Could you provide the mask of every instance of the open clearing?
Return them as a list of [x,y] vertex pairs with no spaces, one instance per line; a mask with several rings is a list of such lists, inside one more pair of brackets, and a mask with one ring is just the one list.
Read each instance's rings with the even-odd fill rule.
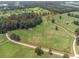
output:
[[[55,30],[55,24],[52,24],[50,20],[48,22],[44,17],[43,21],[44,22],[40,25],[36,27],[31,30],[17,30],[10,32],[13,33],[14,33],[20,36],[22,40],[22,42],[27,43],[34,44],[35,45],[39,45],[40,47],[40,45],[44,47],[58,49],[56,50],[62,51],[66,51],[71,52],[71,50],[72,46],[71,48],[73,39],[72,37],[67,34],[69,33],[66,33],[62,28],[61,30],[60,26],[58,31]],[[63,13],[62,18],[60,21],[59,19],[59,15],[57,16],[51,17],[57,20],[61,25],[64,24],[62,25],[70,30],[73,29],[72,31],[74,31],[77,27],[73,24],[75,26],[69,26],[72,24],[66,25],[64,22],[68,22],[70,23],[75,20],[71,20],[72,18],[73,17],[68,17],[65,13],[64,15]],[[73,19],[75,19],[74,17]],[[63,23],[62,21],[63,20]]]

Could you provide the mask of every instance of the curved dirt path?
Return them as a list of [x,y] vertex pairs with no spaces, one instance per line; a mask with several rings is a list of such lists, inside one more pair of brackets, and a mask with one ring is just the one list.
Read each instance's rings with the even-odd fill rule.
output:
[[76,37],[74,37],[73,46],[73,48],[74,56],[77,57],[76,46],[75,47],[76,41]]
[[[79,57],[79,56],[76,52],[76,45],[75,47],[76,41],[76,37],[69,32],[71,31],[69,31],[63,27],[58,24],[55,25],[57,25],[61,28],[65,30],[69,35],[75,38],[73,42],[73,48],[74,56],[72,57]],[[28,47],[35,49],[37,46],[36,46],[29,44],[18,42],[15,41],[11,39],[8,35],[8,33],[6,33],[6,36],[8,40],[14,43]],[[58,51],[52,50],[52,53],[58,55],[63,56],[64,54],[63,53]],[[50,50],[43,48],[42,47],[43,51],[48,52]]]
[[[24,46],[35,49],[37,46],[36,46],[29,44],[24,43],[15,41],[10,38],[7,32],[6,35],[6,36],[8,40],[14,43]],[[52,50],[52,53],[57,55],[61,56],[65,55],[63,53],[58,51]],[[42,48],[43,51],[48,52],[50,50],[48,49]]]
[[[74,56],[73,57],[77,58],[78,57],[79,57],[78,53],[77,55],[76,46],[76,37],[73,33],[72,35],[73,32],[69,31],[68,29],[63,27],[60,25],[56,23],[56,25],[60,27],[66,31],[68,33],[70,33],[68,34],[74,38],[73,45],[73,50]],[[71,57],[72,57],[73,56],[71,56]]]
[[78,53],[77,55],[76,46],[76,37],[75,35],[73,43],[73,47],[74,57],[79,57]]

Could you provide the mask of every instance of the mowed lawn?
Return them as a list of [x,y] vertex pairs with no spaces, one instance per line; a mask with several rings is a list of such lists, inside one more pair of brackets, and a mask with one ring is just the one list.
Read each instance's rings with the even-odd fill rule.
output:
[[40,25],[38,25],[38,26],[34,28],[29,30],[24,30],[26,29],[20,30],[21,29],[13,31],[12,31],[8,34],[14,33],[20,36],[21,37],[21,41],[25,43],[29,43],[40,46],[41,45],[43,47],[52,48],[63,51],[69,51],[70,53],[71,50],[73,38],[69,35],[68,36],[68,32],[67,34],[63,29],[59,27],[58,29],[60,30],[56,31],[55,29],[55,25],[54,23],[53,25],[51,21],[46,21],[48,20],[43,19],[43,23]]
[[0,42],[0,58],[54,58],[61,57],[56,55],[52,54],[54,55],[50,55],[47,53],[43,53],[45,54],[41,56],[37,56],[34,51],[34,49],[33,49],[19,45],[16,44],[11,42],[6,39],[5,35],[0,35],[0,41],[5,40],[2,42]]

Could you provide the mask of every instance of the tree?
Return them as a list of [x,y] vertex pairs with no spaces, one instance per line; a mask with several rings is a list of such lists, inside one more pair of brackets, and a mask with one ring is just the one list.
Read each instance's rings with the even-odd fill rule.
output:
[[41,47],[37,47],[36,49],[35,47],[35,53],[39,56],[40,56],[44,54],[43,49],[42,51]]
[[53,18],[52,23],[55,23],[55,20]]
[[76,40],[76,44],[79,45],[79,37],[77,37]]
[[21,40],[19,36],[13,33],[13,34],[10,35],[10,37],[12,40],[19,41]]
[[76,44],[79,45],[79,36],[78,38],[79,34],[79,29],[78,27],[75,31],[76,40]]
[[59,19],[62,19],[61,15],[60,17],[59,15]]
[[66,52],[63,57],[64,58],[69,58],[69,56]]
[[69,14],[68,12],[67,16],[71,16],[70,12]]
[[56,25],[55,30],[58,30],[58,26],[57,27]]
[[79,26],[79,21],[73,21],[74,24],[78,26]]
[[75,31],[75,35],[78,36],[79,36],[79,29],[78,27]]
[[[4,19],[4,17],[0,18],[0,34],[6,33],[8,31],[19,29],[25,29],[32,28],[42,23],[42,19],[41,16],[38,16],[34,13],[24,13],[20,14],[17,14],[19,15],[13,14],[9,16],[6,16],[8,17]],[[6,20],[5,21],[5,19],[6,19]]]

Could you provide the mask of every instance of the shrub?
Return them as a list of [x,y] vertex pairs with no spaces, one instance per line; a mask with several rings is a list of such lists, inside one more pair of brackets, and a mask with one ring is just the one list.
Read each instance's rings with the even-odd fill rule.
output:
[[43,55],[44,54],[43,50],[39,47],[35,48],[35,53],[39,56]]
[[79,37],[77,37],[76,40],[77,45],[79,45]]
[[11,34],[10,37],[12,40],[19,41],[21,40],[19,36],[15,34]]
[[79,21],[74,21],[73,23],[78,26],[79,26]]
[[69,56],[66,52],[63,57],[64,58],[69,58]]

